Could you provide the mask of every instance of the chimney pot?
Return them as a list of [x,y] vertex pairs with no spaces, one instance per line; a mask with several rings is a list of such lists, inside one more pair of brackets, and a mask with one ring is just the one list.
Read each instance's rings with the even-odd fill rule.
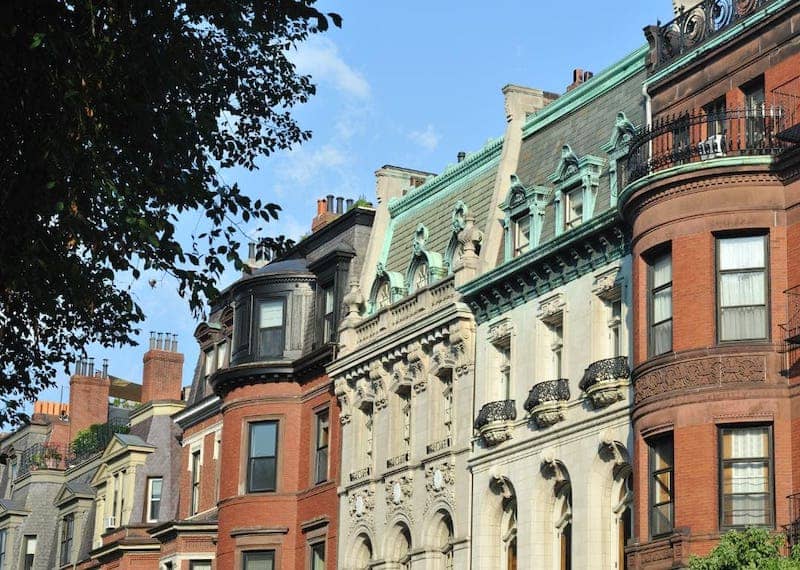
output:
[[350,210],[353,206],[354,204],[354,200],[352,199],[347,199],[346,202],[346,210]]
[[329,212],[333,212],[334,210],[334,195],[330,194],[331,195],[327,195],[326,199],[327,203],[327,211]]
[[155,347],[155,333],[154,331],[150,331],[150,336],[149,347],[150,349],[154,349]]
[[336,213],[338,214],[342,214],[343,212],[343,208],[344,198],[342,197],[337,197],[336,200]]
[[94,358],[90,356],[89,361],[88,368],[88,372],[86,375],[90,377],[94,376]]
[[461,151],[457,153],[457,162],[459,163],[463,161],[466,157],[466,153],[467,152]]
[[317,210],[316,215],[318,216],[324,213],[326,209],[326,200],[323,198],[317,200]]

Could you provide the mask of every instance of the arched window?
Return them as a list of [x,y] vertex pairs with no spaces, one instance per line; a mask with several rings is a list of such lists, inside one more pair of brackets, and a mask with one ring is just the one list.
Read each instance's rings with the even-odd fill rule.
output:
[[556,528],[559,534],[560,558],[560,570],[572,570],[572,552],[573,548],[572,539],[572,517],[571,486],[568,482],[564,482],[557,486],[556,495]]
[[410,570],[411,566],[411,552],[412,544],[410,531],[405,524],[399,524],[396,528],[396,537],[394,543],[392,560],[399,564],[400,570]]
[[370,566],[371,560],[372,562],[373,552],[372,545],[370,539],[365,535],[361,535],[353,558],[355,570],[367,570]]
[[503,509],[501,527],[501,533],[502,545],[505,563],[502,567],[506,570],[517,570],[517,506],[515,494],[511,496],[503,499]]
[[435,544],[441,554],[440,562],[435,568],[445,570],[454,570],[453,542],[454,536],[452,520],[449,514],[443,511],[439,513],[440,518],[437,525],[434,536]]
[[619,476],[623,479],[619,482],[619,489],[617,498],[617,504],[613,507],[615,512],[618,548],[617,569],[624,570],[628,569],[625,553],[625,547],[628,541],[632,536],[632,504],[633,492],[632,471],[628,469]]

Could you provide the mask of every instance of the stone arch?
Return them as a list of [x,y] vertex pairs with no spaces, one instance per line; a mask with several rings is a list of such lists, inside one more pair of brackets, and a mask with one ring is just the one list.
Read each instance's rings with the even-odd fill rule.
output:
[[411,527],[407,517],[403,514],[399,514],[394,519],[393,523],[387,525],[388,531],[385,536],[383,548],[384,560],[398,563],[403,570],[410,568],[411,553],[414,546],[414,542],[412,538]]
[[423,547],[433,555],[434,559],[434,564],[433,568],[437,570],[445,570],[449,568],[453,568],[453,551],[455,535],[453,518],[449,506],[439,506],[428,520],[423,536]]
[[355,539],[351,547],[349,554],[345,563],[345,568],[353,570],[365,570],[371,567],[371,562],[375,559],[374,552],[373,543],[368,530],[362,528],[358,531]]
[[536,496],[535,515],[538,519],[535,529],[539,536],[544,537],[543,549],[539,554],[546,567],[560,567],[562,547],[572,552],[572,487],[573,483],[569,470],[563,462],[557,458],[553,449],[543,451],[540,470],[544,483]]
[[620,556],[624,556],[624,543],[630,536],[632,524],[632,501],[633,497],[631,484],[632,464],[629,452],[624,444],[614,439],[614,435],[609,432],[603,432],[599,437],[598,451],[592,464],[590,486],[596,492],[588,494],[592,504],[588,506],[593,523],[601,530],[603,547],[602,556],[606,567],[614,567],[616,563],[621,569]]

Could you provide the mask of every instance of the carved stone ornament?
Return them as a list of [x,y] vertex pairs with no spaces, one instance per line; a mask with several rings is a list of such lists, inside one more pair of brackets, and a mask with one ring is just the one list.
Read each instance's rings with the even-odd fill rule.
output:
[[565,419],[566,406],[565,402],[557,400],[545,401],[530,410],[531,417],[538,427],[542,428],[551,426]]
[[368,486],[353,493],[348,495],[349,511],[352,520],[357,522],[372,519],[374,508],[374,490]]
[[509,425],[505,422],[491,422],[479,428],[480,435],[484,440],[487,446],[492,447],[510,439],[511,439],[512,435]]
[[463,201],[459,200],[454,207],[451,218],[451,227],[453,232],[457,233],[463,230],[466,224],[466,217],[468,213],[468,208]]
[[635,380],[635,403],[637,404],[649,398],[682,390],[690,390],[707,387],[756,382],[766,382],[766,364],[764,355],[732,356],[703,358],[666,365],[646,372]]
[[463,246],[462,258],[471,258],[476,255],[476,250],[479,245],[483,241],[484,235],[475,223],[475,215],[471,212],[467,212],[465,219],[465,224],[463,229],[457,234],[458,240]]
[[515,329],[513,321],[509,318],[505,318],[490,325],[487,335],[487,339],[490,343],[495,344],[505,341],[511,336],[515,334]]
[[409,473],[386,482],[385,487],[385,500],[390,509],[399,507],[411,497],[413,490],[413,475]]
[[450,505],[451,509],[455,510],[455,463],[453,459],[446,460],[425,466],[425,487],[427,492],[424,515],[430,510],[436,502],[444,501]]
[[370,367],[369,376],[375,398],[374,402],[376,409],[382,409],[386,407],[387,403],[384,381],[385,374],[385,370],[379,361],[373,361]]
[[428,230],[424,224],[420,223],[417,227],[414,234],[413,243],[412,247],[414,256],[419,256],[423,254],[425,250],[425,244],[429,234]]
[[407,377],[413,387],[414,391],[418,394],[424,392],[427,387],[426,361],[429,359],[419,343],[414,343],[409,352],[407,358],[408,362]]
[[351,419],[349,400],[347,394],[338,394],[337,397],[341,411],[339,416],[340,424],[345,425],[349,423]]
[[548,478],[555,480],[556,484],[560,484],[569,480],[568,472],[561,460],[557,459],[555,450],[550,448],[543,451],[541,469],[543,475]]
[[537,316],[540,320],[549,325],[557,325],[563,320],[563,313],[565,306],[564,296],[560,293],[544,299],[540,303]]
[[356,383],[356,392],[357,404],[360,409],[365,410],[371,408],[374,404],[375,396],[373,391],[371,382],[366,378],[359,378]]
[[358,280],[352,279],[349,284],[349,290],[343,299],[343,303],[347,309],[347,313],[343,321],[342,326],[354,326],[358,321],[365,305],[365,300],[359,286]]
[[595,276],[592,286],[592,293],[603,300],[610,301],[614,301],[620,298],[621,290],[621,277],[618,266],[612,269]]

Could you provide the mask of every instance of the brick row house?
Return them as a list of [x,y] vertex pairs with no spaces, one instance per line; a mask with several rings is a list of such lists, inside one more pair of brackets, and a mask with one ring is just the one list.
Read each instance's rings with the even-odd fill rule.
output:
[[247,273],[220,293],[194,335],[201,351],[188,387],[182,389],[182,357],[172,336],[155,335],[145,356],[142,384],[125,381],[82,360],[71,379],[69,404],[38,402],[31,421],[0,441],[0,569],[101,568],[284,570],[350,569],[410,570],[583,568],[663,570],[687,567],[690,555],[707,553],[727,530],[762,526],[800,542],[800,364],[800,4],[792,0],[722,0],[697,4],[675,1],[676,20],[645,28],[646,44],[598,74],[577,70],[563,95],[512,85],[503,88],[506,132],[437,174],[393,166],[378,169],[375,208],[332,196],[320,199],[310,234],[281,256],[254,244]]

